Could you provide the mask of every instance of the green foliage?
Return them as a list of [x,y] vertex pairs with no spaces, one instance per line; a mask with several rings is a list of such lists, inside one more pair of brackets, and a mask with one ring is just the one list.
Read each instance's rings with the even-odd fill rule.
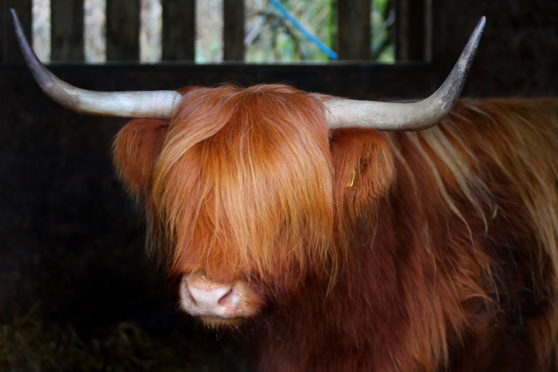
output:
[[395,54],[392,37],[392,32],[395,16],[392,0],[373,0],[371,11],[371,38],[372,42],[371,51],[371,59],[383,63],[395,63]]
[[[286,20],[278,10],[266,0],[246,0],[246,28],[247,32],[245,61],[250,63],[297,62],[303,61],[316,62],[324,62],[329,60],[328,56],[302,34],[290,21]],[[281,0],[282,5],[309,31],[331,48],[336,50],[337,25],[336,18],[336,2],[341,0]],[[394,62],[394,57],[391,33],[393,21],[392,0],[372,0],[371,25],[372,41],[371,50],[372,59],[380,62],[389,63]]]

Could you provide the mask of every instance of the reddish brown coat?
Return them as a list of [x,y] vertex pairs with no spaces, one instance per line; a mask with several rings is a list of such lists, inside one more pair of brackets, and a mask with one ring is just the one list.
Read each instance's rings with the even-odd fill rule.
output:
[[[115,165],[132,194],[145,201],[151,222],[151,234],[175,274],[202,269],[221,280],[242,277],[250,282],[263,303],[256,322],[261,328],[258,358],[261,371],[412,371],[549,370],[556,367],[558,234],[558,99],[461,101],[439,126],[420,132],[388,133],[361,129],[327,130],[320,101],[315,97],[285,86],[257,86],[245,90],[229,87],[187,89],[187,97],[170,123],[150,120],[134,120],[121,131],[115,143]],[[225,244],[215,244],[217,234],[231,237]],[[245,203],[259,211],[254,215],[238,203]],[[246,184],[233,183],[239,176]]]

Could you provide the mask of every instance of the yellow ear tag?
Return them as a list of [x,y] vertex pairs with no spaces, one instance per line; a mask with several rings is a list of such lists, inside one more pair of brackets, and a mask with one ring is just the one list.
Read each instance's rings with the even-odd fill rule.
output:
[[352,172],[352,176],[351,180],[347,185],[347,187],[353,187],[354,185],[355,180],[356,176],[356,172],[354,169]]
[[493,211],[492,216],[493,221],[497,216],[498,214],[498,205],[496,204]]

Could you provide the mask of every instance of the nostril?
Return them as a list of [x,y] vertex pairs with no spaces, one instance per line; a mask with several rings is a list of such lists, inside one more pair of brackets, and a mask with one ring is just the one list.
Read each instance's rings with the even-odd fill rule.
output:
[[246,282],[240,281],[234,281],[225,283],[212,281],[212,279],[197,273],[188,275],[184,275],[181,282],[179,294],[180,308],[191,315],[212,321],[216,319],[227,319],[251,317],[259,312],[261,302],[254,292],[251,291]]
[[183,286],[183,288],[182,295],[184,296],[195,305],[197,304],[197,302],[195,298],[190,291],[189,287],[187,284]]
[[218,311],[218,307],[227,306],[231,303],[230,296],[233,286],[230,284],[225,284],[213,282],[206,278],[200,275],[196,275],[185,278],[182,291],[183,301],[190,304],[189,306],[192,310],[206,312]]
[[231,302],[232,300],[233,292],[233,288],[231,287],[228,292],[223,295],[218,301],[218,304],[222,306],[224,306]]

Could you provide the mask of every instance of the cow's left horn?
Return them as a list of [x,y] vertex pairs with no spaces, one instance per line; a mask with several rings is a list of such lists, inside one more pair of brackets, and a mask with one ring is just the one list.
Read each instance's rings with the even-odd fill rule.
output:
[[355,100],[335,98],[324,102],[327,109],[327,120],[329,128],[355,127],[365,127],[383,130],[416,130],[428,128],[438,123],[452,109],[460,94],[480,40],[481,35],[485,25],[485,17],[482,17],[472,34],[459,59],[450,74],[440,88],[433,94],[424,100],[412,103],[397,103]]
[[51,99],[67,108],[83,114],[137,118],[170,119],[177,105],[183,97],[175,91],[146,91],[112,92],[100,92],[81,89],[73,86],[59,79],[49,71],[39,60],[30,46],[24,34],[18,18],[14,10],[10,8],[14,24],[16,35],[24,58],[35,79],[41,88]]

